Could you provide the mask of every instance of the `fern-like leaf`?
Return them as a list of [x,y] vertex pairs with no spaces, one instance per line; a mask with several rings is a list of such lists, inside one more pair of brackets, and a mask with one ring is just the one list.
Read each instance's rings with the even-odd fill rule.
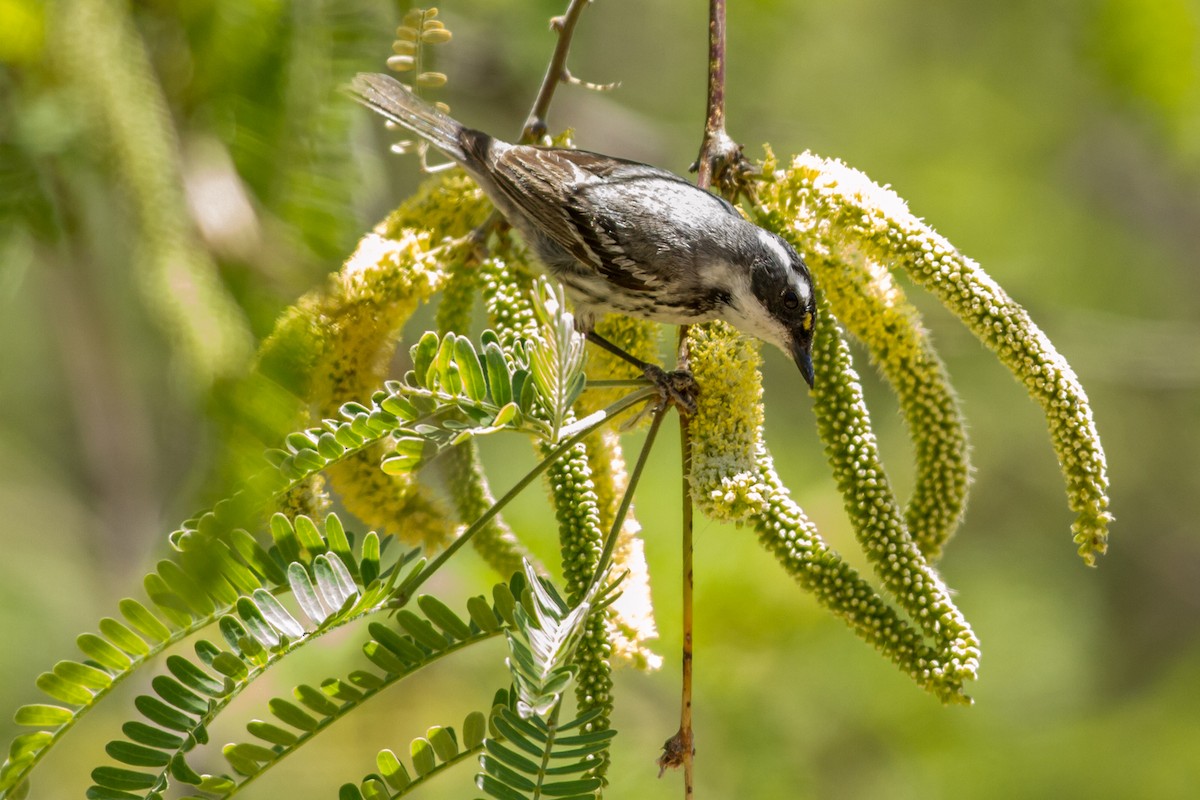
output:
[[571,659],[583,631],[583,623],[591,609],[591,603],[586,599],[572,610],[547,581],[540,579],[527,562],[524,566],[529,592],[515,611],[516,626],[506,633],[510,654],[508,662],[518,694],[517,708],[522,717],[546,717],[559,701],[563,689],[570,683],[575,671]]
[[[106,617],[100,621],[98,633],[85,633],[77,641],[86,661],[61,661],[37,680],[38,686],[60,705],[34,704],[17,710],[17,723],[39,729],[16,738],[0,774],[0,797],[13,797],[23,791],[30,771],[73,725],[121,682],[171,646],[215,624],[226,646],[202,638],[195,642],[195,661],[174,654],[165,659],[166,672],[150,680],[151,693],[137,697],[133,703],[144,719],[128,722],[122,729],[125,738],[111,741],[106,752],[122,766],[101,766],[94,771],[93,797],[145,791],[152,796],[173,780],[206,789],[233,784],[224,776],[201,776],[187,765],[184,753],[207,740],[207,724],[264,669],[333,625],[340,625],[384,606],[407,558],[381,569],[379,537],[371,535],[364,538],[362,562],[355,561],[348,537],[335,515],[325,520],[324,533],[308,518],[274,518],[271,527],[276,544],[268,552],[243,531],[233,531],[228,542],[212,539],[202,548],[203,528],[214,527],[215,512],[178,532],[180,561],[164,561],[144,580],[150,604],[128,598],[118,603],[121,619]],[[305,606],[305,595],[297,592],[301,618],[286,609],[275,596],[306,585],[310,597],[329,597],[329,606]],[[352,575],[373,576],[369,584],[356,583]],[[284,568],[284,552],[297,559]]]
[[584,370],[585,350],[585,339],[575,328],[573,315],[567,311],[562,297],[554,295],[545,283],[538,283],[544,296],[533,306],[539,317],[540,327],[539,334],[532,344],[530,362],[533,380],[542,404],[547,409],[553,432],[551,439],[556,441],[586,383]]
[[[500,635],[515,624],[516,596],[525,592],[525,577],[518,572],[509,582],[495,585],[492,605],[479,596],[469,601],[466,619],[432,596],[424,595],[417,598],[418,613],[406,608],[398,609],[392,625],[376,620],[367,625],[370,638],[363,646],[364,655],[380,672],[357,670],[343,678],[327,678],[319,688],[303,684],[293,688],[292,698],[274,697],[266,705],[273,722],[255,718],[246,729],[256,741],[231,743],[222,750],[231,769],[241,777],[228,778],[238,790],[349,713],[405,677],[456,652]],[[395,790],[437,774],[449,762],[461,762],[466,741],[473,752],[478,752],[487,726],[483,717],[467,717],[462,743],[450,728],[431,728],[426,737],[415,741],[412,753],[415,779],[402,767],[387,770],[382,762],[379,775],[370,775],[342,789],[350,797],[354,791],[366,797],[389,796],[380,792],[379,781]]]
[[557,708],[547,722],[536,716],[526,718],[509,708],[501,708],[491,722],[496,734],[484,741],[485,752],[479,760],[484,771],[476,776],[476,787],[499,800],[521,800],[546,797],[592,798],[603,783],[601,778],[587,773],[604,763],[607,750],[616,731],[611,729],[564,735],[566,731],[581,728],[601,715],[601,709],[592,710],[564,725],[556,724]]
[[[357,784],[345,784],[340,791],[340,796],[362,798],[369,800],[393,800],[407,795],[446,770],[482,753],[489,717],[480,711],[470,713],[463,722],[461,740],[454,728],[436,726],[429,729],[426,736],[413,740],[409,748],[412,766],[412,772],[392,749],[381,750],[376,757],[377,772],[367,775]],[[490,713],[495,716],[504,701],[505,693],[497,693],[500,698]]]
[[415,471],[444,448],[460,445],[469,439],[510,429],[554,440],[565,414],[583,388],[585,380],[582,370],[582,341],[570,328],[569,313],[565,326],[556,336],[568,337],[570,360],[565,364],[557,353],[561,343],[520,345],[514,348],[515,358],[507,358],[494,331],[485,331],[477,348],[468,338],[447,332],[443,337],[428,331],[410,350],[413,367],[401,381],[388,381],[375,399],[381,410],[407,421],[397,432],[392,452],[383,460],[383,471],[393,475]]

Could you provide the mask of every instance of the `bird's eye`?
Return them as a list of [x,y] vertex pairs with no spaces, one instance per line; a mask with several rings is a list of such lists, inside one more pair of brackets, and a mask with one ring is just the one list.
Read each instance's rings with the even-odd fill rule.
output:
[[783,295],[783,303],[786,308],[790,310],[794,310],[798,308],[800,304],[799,298],[795,291],[791,289],[787,289]]

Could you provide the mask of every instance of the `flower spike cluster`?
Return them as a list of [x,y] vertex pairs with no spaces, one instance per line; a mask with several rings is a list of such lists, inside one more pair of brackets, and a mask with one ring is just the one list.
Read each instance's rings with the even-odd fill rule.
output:
[[914,215],[894,192],[874,183],[862,173],[839,162],[804,153],[787,168],[775,172],[766,206],[778,220],[787,222],[786,234],[816,260],[865,258],[905,271],[915,282],[932,293],[968,327],[1010,369],[1044,411],[1067,487],[1068,503],[1077,516],[1072,528],[1079,554],[1089,566],[1106,550],[1109,521],[1107,464],[1086,394],[1071,368],[1021,306],[1012,300],[981,268]]
[[[821,357],[818,385],[822,437],[859,540],[888,590],[913,621],[905,620],[866,580],[829,548],[780,481],[764,442],[757,346],[721,322],[689,329],[689,344],[697,382],[703,387],[692,427],[694,433],[692,478],[698,505],[710,517],[754,525],[763,544],[807,591],[925,688],[947,702],[971,702],[963,687],[976,676],[979,654],[977,640],[942,583],[909,536],[878,459],[865,408],[844,340],[833,324],[823,325],[814,345],[814,358]],[[829,306],[822,300],[824,318],[828,320]]]
[[927,559],[937,562],[947,541],[963,520],[971,471],[965,421],[945,367],[932,346],[918,311],[910,303],[884,266],[848,251],[839,259],[810,257],[810,267],[819,277],[833,315],[854,337],[865,344],[872,361],[895,393],[915,452],[916,482],[904,513],[907,529]]

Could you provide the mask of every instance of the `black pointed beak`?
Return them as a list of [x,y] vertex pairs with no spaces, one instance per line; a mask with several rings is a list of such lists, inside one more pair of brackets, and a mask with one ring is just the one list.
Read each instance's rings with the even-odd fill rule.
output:
[[800,371],[803,378],[810,388],[814,388],[814,369],[811,354],[811,341],[797,341],[792,343],[791,352],[792,356]]

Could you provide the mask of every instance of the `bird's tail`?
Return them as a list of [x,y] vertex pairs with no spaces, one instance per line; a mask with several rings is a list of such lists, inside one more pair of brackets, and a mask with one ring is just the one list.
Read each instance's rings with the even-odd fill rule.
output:
[[450,158],[463,163],[466,158],[460,138],[465,127],[452,118],[418,96],[404,84],[387,75],[376,73],[358,73],[346,90],[359,102],[388,119],[407,128],[427,140]]

